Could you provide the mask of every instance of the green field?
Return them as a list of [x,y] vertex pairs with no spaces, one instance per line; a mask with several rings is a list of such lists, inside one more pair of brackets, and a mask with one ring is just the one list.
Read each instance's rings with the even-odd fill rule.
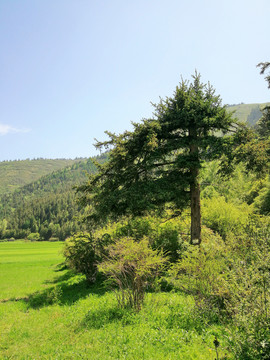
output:
[[61,243],[38,242],[34,243],[20,241],[8,243],[0,243],[0,359],[150,359],[215,359],[215,353],[213,343],[216,334],[221,342],[219,357],[230,359],[226,345],[226,329],[217,325],[207,317],[198,314],[191,297],[175,292],[148,293],[143,309],[138,313],[125,309],[118,309],[114,292],[108,291],[100,284],[88,288],[83,276],[73,274],[62,267]]

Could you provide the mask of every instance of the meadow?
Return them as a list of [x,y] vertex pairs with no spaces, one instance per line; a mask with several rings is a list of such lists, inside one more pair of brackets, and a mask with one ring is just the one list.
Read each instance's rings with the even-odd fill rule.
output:
[[88,286],[83,275],[74,274],[63,266],[63,258],[61,252],[62,242],[31,242],[17,241],[8,243],[0,243],[0,359],[143,359],[215,359],[216,354],[213,342],[216,335],[219,340],[219,358],[231,359],[228,347],[229,330],[217,323],[214,318],[198,313],[193,298],[176,291],[166,292],[148,292],[141,312],[118,308],[114,291],[108,290],[100,280],[94,285]]

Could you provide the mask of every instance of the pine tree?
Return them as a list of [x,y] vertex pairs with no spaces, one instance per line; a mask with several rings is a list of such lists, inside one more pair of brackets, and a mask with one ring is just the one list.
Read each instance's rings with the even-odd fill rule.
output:
[[[270,136],[270,106],[268,105],[264,107],[263,111],[263,115],[259,121],[256,127],[256,129],[258,132],[261,138],[266,139]],[[268,62],[263,62],[265,63],[260,63],[256,66],[261,68],[260,74],[265,74],[265,72],[269,67],[270,69],[270,63]],[[265,80],[266,80],[268,84],[268,88],[270,88],[270,75],[269,73],[265,76]]]
[[109,140],[105,142],[97,142],[96,147],[100,149],[111,149],[108,164],[98,165],[99,171],[97,175],[90,176],[88,183],[78,188],[82,193],[82,201],[84,205],[90,204],[91,210],[88,218],[95,224],[124,215],[138,216],[147,211],[169,207],[177,214],[182,211],[185,207],[190,206],[191,212],[191,242],[199,244],[201,240],[201,219],[199,174],[204,162],[219,158],[230,143],[230,132],[235,126],[235,121],[221,104],[221,100],[211,85],[202,83],[199,74],[195,73],[192,82],[182,80],[172,96],[161,100],[158,104],[153,104],[155,111],[152,119],[145,119],[140,123],[133,123],[134,130],[118,135],[108,132]]

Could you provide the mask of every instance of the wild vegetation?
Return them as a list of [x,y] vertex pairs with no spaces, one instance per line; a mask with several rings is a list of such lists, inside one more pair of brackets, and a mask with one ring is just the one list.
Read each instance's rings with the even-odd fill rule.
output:
[[1,334],[0,347],[0,359],[7,359],[93,359],[175,359],[214,359],[215,349],[213,342],[216,335],[220,342],[219,355],[224,356],[229,353],[226,349],[226,338],[223,333],[224,328],[214,322],[206,324],[198,312],[192,297],[176,292],[147,292],[141,312],[134,311],[128,308],[119,308],[114,293],[103,286],[100,280],[94,285],[88,285],[83,275],[75,274],[59,265],[63,260],[59,252],[62,242],[17,242],[0,243],[0,255],[1,261],[0,270],[0,330]]
[[[140,272],[141,246],[148,244],[150,252],[143,255],[145,263],[142,267],[147,271],[147,264],[151,265],[151,251],[156,251],[155,240],[151,239],[151,229],[155,228],[150,217],[165,222],[178,218],[177,230],[176,252],[178,256],[169,262],[165,275],[167,284],[187,294],[192,294],[198,309],[220,323],[233,319],[231,326],[237,326],[232,333],[231,349],[237,359],[267,359],[270,352],[269,309],[270,292],[269,250],[268,184],[270,140],[265,130],[269,125],[269,106],[265,108],[255,131],[245,125],[233,120],[210,85],[201,84],[199,74],[194,74],[192,83],[182,81],[171,98],[161,99],[159,104],[154,105],[155,111],[153,118],[144,120],[139,124],[133,124],[135,130],[118,135],[108,133],[110,140],[96,144],[97,148],[111,148],[109,161],[98,168],[98,173],[90,176],[87,183],[78,188],[83,194],[81,200],[83,205],[89,204],[89,219],[93,228],[126,219],[129,232],[136,233],[137,225],[143,218],[145,223],[139,237],[121,233],[107,234],[112,244],[103,249],[108,252],[102,259],[98,269],[106,274],[117,283],[123,301],[118,301],[120,305],[129,305],[138,310],[143,303],[144,283],[153,286],[150,274],[141,281],[142,269]],[[227,186],[228,193],[217,188],[217,183],[223,184],[234,174],[234,179],[246,177],[245,191],[241,191],[238,184],[234,184],[234,189]],[[173,250],[168,243],[169,235],[161,239],[158,250],[167,252],[172,256]],[[190,206],[190,223],[183,233],[189,236],[180,238],[180,228]],[[214,181],[203,183],[212,166]],[[159,253],[157,258],[164,263],[166,259]],[[141,293],[140,300],[135,300],[139,288]],[[260,64],[263,73],[269,65]],[[204,237],[202,233],[202,223],[206,225]],[[206,185],[201,195],[200,183]],[[203,221],[201,217],[201,199],[203,206]],[[257,193],[253,187],[257,182]],[[219,340],[215,339],[216,347]],[[140,219],[134,223],[135,218]]]
[[[270,193],[269,166],[270,140],[266,130],[269,130],[269,106],[264,107],[262,118],[253,129],[236,121],[222,104],[212,87],[201,83],[199,74],[195,74],[191,83],[183,81],[172,96],[155,105],[155,115],[139,124],[134,124],[134,131],[116,135],[108,132],[108,142],[97,143],[97,147],[110,150],[89,173],[89,181],[82,178],[77,190],[81,194],[80,203],[75,206],[75,196],[69,204],[75,211],[77,228],[63,234],[69,236],[63,245],[62,255],[51,254],[55,268],[48,268],[46,250],[59,248],[58,242],[1,242],[3,265],[3,285],[21,261],[41,268],[48,281],[42,284],[30,283],[28,289],[20,288],[16,281],[13,289],[4,286],[0,302],[0,326],[5,334],[0,348],[4,357],[34,358],[153,359],[217,359],[268,360],[270,352]],[[35,229],[32,222],[24,229],[29,240],[61,239],[60,232],[52,231],[44,237],[39,223]],[[16,196],[7,200],[7,217],[1,221],[2,237],[9,233],[8,225],[20,207],[12,209],[11,205]],[[30,195],[36,191],[33,183],[33,192],[24,189],[30,209],[34,207],[34,199]],[[66,189],[58,191],[59,199],[71,193],[72,179]],[[39,188],[40,200],[48,197],[46,186]],[[267,73],[270,63],[259,64],[263,73]],[[16,260],[16,251],[29,252]],[[22,209],[14,224],[24,219]],[[12,323],[11,313],[16,314],[16,323]],[[56,213],[52,207],[47,212],[49,216]],[[35,250],[43,248],[44,258]],[[59,229],[64,226],[59,217]],[[67,206],[66,213],[72,212]]]

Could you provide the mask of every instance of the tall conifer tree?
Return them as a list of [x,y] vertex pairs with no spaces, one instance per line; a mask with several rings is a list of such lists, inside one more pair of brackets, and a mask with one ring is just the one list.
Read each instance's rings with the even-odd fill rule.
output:
[[126,215],[138,216],[147,211],[169,207],[177,213],[189,205],[191,209],[191,242],[199,244],[201,240],[201,219],[199,174],[204,162],[219,158],[230,143],[230,132],[235,125],[235,121],[222,105],[220,97],[216,95],[212,86],[201,82],[200,75],[195,73],[192,83],[182,80],[172,97],[168,97],[157,104],[153,104],[155,111],[152,119],[145,119],[140,123],[133,123],[134,130],[118,135],[107,132],[110,140],[96,143],[97,148],[111,149],[109,162],[103,165],[99,165],[99,173],[90,177],[88,182],[78,189],[83,192],[82,200],[84,204],[92,204],[89,218],[96,223],[105,221],[109,218],[117,219],[119,216]]

